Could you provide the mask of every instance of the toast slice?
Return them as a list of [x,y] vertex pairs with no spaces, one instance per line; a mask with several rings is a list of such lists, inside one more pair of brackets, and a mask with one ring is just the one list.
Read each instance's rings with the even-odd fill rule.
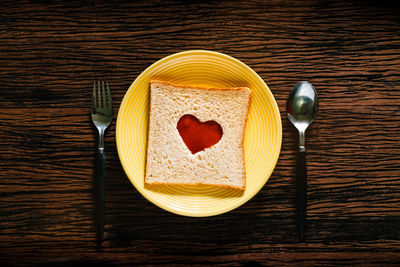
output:
[[250,102],[251,91],[248,87],[228,88],[206,88],[186,86],[154,80],[150,82],[150,103],[149,126],[145,183],[150,184],[210,185],[233,188],[241,190],[245,190],[246,182],[244,151],[243,144],[246,124]]

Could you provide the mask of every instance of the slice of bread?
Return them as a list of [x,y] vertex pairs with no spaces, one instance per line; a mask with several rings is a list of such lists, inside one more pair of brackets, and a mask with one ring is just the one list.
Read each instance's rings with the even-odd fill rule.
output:
[[[246,123],[250,102],[251,91],[248,87],[228,88],[206,88],[186,86],[159,81],[150,81],[150,107],[148,141],[145,181],[148,184],[173,184],[212,185],[245,190],[246,180],[243,143]],[[216,122],[222,129],[222,138],[214,144],[194,153],[188,147],[183,139],[177,126],[179,121],[185,115],[192,115],[202,123],[212,121]]]

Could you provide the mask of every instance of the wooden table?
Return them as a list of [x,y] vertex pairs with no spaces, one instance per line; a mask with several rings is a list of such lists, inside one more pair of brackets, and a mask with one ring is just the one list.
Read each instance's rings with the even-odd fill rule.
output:
[[[385,1],[211,1],[188,3],[184,1],[139,1],[132,3],[85,1],[21,1],[1,1],[0,8],[0,260],[3,265],[74,266],[78,263],[113,265],[149,264],[154,265],[176,264],[209,265],[358,265],[375,266],[400,265],[400,9],[398,5]],[[93,80],[107,79],[111,85],[116,113],[126,91],[135,78],[147,67],[157,60],[172,53],[192,49],[206,49],[226,53],[246,63],[265,80],[276,99],[282,116],[283,136],[281,155],[275,170],[264,188],[246,204],[229,213],[209,218],[188,218],[168,213],[145,200],[129,182],[120,164],[115,143],[115,121],[106,137],[107,167],[108,173],[107,192],[106,238],[102,245],[97,244],[94,228],[93,180],[96,136],[90,121],[89,110]],[[309,187],[308,228],[306,243],[299,242],[296,228],[295,193],[295,170],[297,133],[287,119],[285,105],[288,92],[299,80],[307,80],[317,88],[320,99],[319,116],[307,133]]]

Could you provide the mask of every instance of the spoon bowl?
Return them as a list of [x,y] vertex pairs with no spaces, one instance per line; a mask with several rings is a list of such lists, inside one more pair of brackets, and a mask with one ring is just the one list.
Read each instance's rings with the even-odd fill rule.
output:
[[297,129],[305,131],[309,125],[313,122],[316,116],[318,108],[318,99],[317,94],[315,88],[308,82],[304,81],[297,84],[291,91],[288,98],[287,102],[287,106],[288,118]]

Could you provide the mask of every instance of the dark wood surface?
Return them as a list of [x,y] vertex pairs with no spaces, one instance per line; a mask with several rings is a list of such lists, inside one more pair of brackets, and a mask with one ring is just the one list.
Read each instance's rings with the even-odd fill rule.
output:
[[[385,1],[199,1],[139,1],[130,3],[89,1],[15,1],[0,2],[0,261],[1,265],[74,266],[79,263],[107,265],[152,265],[179,264],[232,266],[239,265],[335,265],[400,266],[400,9],[398,4]],[[129,182],[119,162],[115,142],[115,121],[106,137],[107,169],[107,208],[105,240],[100,246],[96,241],[93,216],[94,211],[93,182],[96,136],[90,121],[89,108],[93,80],[107,79],[111,85],[116,113],[126,91],[135,78],[153,62],[172,53],[191,49],[208,49],[234,56],[254,69],[268,84],[275,97],[282,115],[283,141],[280,159],[269,181],[256,197],[232,212],[210,218],[189,218],[168,213],[145,200]],[[298,241],[295,212],[295,163],[297,134],[286,118],[285,102],[290,89],[300,80],[308,80],[317,88],[320,99],[319,115],[307,134],[309,188],[308,229],[305,243]]]

